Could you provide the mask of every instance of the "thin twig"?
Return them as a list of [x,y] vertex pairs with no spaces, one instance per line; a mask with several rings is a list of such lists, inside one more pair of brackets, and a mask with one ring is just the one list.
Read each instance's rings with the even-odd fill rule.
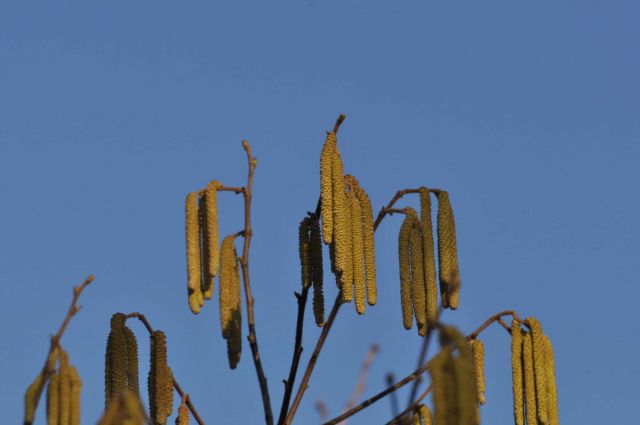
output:
[[388,422],[384,425],[389,425],[402,424],[407,414],[411,413],[422,401],[428,394],[432,388],[431,383],[424,392],[409,406],[405,410],[398,414]]
[[[45,385],[50,377],[54,372],[55,362],[51,362],[50,359],[54,354],[55,351],[59,346],[60,341],[71,319],[81,308],[81,307],[76,304],[80,296],[86,287],[94,280],[94,276],[90,274],[80,286],[75,286],[73,289],[73,296],[71,304],[63,321],[56,334],[51,336],[50,341],[50,347],[44,365],[42,369],[40,382],[35,392],[34,401],[34,412],[36,409],[40,398],[44,389]],[[32,422],[27,422],[25,417],[24,425],[30,425]]]
[[[512,310],[506,310],[495,314],[488,319],[473,332],[466,338],[471,339],[475,339],[483,331],[494,322],[499,321],[503,315],[504,316],[510,315],[520,322],[522,322],[516,312]],[[501,325],[505,326],[504,321]],[[505,328],[508,330],[508,327]]]
[[248,164],[248,175],[247,184],[243,192],[245,217],[244,224],[244,244],[242,256],[240,260],[242,271],[244,285],[247,313],[249,333],[248,338],[250,345],[261,392],[265,416],[266,425],[273,425],[273,418],[267,382],[261,361],[255,328],[254,309],[254,301],[251,289],[249,273],[249,249],[252,236],[251,219],[251,205],[253,178],[257,160],[252,154],[251,148],[248,142],[244,139],[242,145],[246,153]]
[[[399,411],[399,404],[397,396],[397,393],[393,392],[390,396],[390,400],[392,416],[397,416]],[[393,373],[389,372],[385,377],[386,385],[389,386],[393,385],[394,381],[395,381],[395,377]]]
[[[225,186],[221,186],[217,188],[217,191],[226,191],[233,192],[236,194],[244,193],[245,189],[244,187],[235,187]],[[205,189],[201,189],[197,191],[200,195],[206,192],[206,187]]]
[[[180,396],[182,398],[186,398],[186,403],[192,415],[196,421],[200,425],[205,425],[205,423],[192,403],[189,395],[185,393],[174,376],[173,377],[173,385],[176,391]],[[135,312],[125,315],[127,319],[131,318],[135,318],[139,320],[145,327],[150,335],[153,334],[154,330],[150,323],[142,313]]]
[[[367,377],[370,368],[376,356],[379,351],[379,347],[377,344],[373,344],[368,351],[359,374],[356,386],[348,402],[343,410],[345,412],[353,408],[364,391]],[[340,424],[344,425],[348,422],[345,420]]]

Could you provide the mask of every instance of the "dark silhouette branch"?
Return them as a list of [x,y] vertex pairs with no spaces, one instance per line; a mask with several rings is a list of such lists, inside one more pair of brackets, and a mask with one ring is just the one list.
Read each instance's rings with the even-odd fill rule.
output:
[[[395,392],[390,395],[391,412],[394,417],[398,415],[399,409],[399,404],[397,396]],[[385,379],[386,385],[389,386],[393,385],[394,381],[395,381],[395,377],[393,373],[389,372],[386,376]]]

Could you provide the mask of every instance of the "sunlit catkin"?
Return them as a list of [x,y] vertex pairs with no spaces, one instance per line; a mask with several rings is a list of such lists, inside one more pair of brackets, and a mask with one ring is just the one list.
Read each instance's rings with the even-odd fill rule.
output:
[[413,309],[419,333],[422,337],[426,335],[426,315],[425,292],[422,237],[419,223],[416,212],[411,208],[406,208],[408,214],[411,218],[410,253],[411,273],[411,288],[413,304]]
[[163,332],[158,330],[153,332],[151,336],[150,359],[150,369],[148,379],[148,385],[150,409],[150,419],[155,424],[162,425],[166,424],[167,418],[172,412],[173,402],[173,380],[172,373],[167,363],[167,352],[166,337]]
[[414,425],[432,425],[433,420],[431,412],[428,407],[424,404],[420,404],[420,406],[415,410],[413,418],[414,418]]
[[39,373],[35,379],[30,385],[27,390],[24,397],[24,406],[25,410],[24,415],[24,423],[29,424],[33,422],[35,417],[36,401],[37,403],[36,397],[38,388],[42,385],[42,373]]
[[126,326],[124,326],[124,330],[127,344],[127,388],[135,394],[139,394],[139,381],[138,358],[137,340],[134,333]]
[[187,195],[185,203],[186,233],[187,266],[188,278],[188,295],[189,307],[194,314],[198,314],[204,302],[204,298],[202,290],[201,255],[200,232],[200,221],[198,201],[198,192],[192,192]]
[[230,235],[223,240],[221,248],[220,270],[220,313],[222,332],[223,336],[227,341],[227,348],[229,364],[232,370],[235,368],[240,359],[242,339],[241,332],[241,299],[240,278],[237,255],[234,243],[235,235]]
[[459,294],[460,280],[458,264],[455,222],[452,208],[446,191],[437,191],[438,204],[437,223],[438,245],[438,252],[440,280],[440,289],[442,297],[443,307],[448,307],[452,309],[457,309],[459,302]]
[[545,334],[543,337],[544,345],[545,359],[547,404],[549,425],[559,425],[558,408],[558,403],[556,382],[555,373],[555,365],[553,349],[550,340]]
[[533,351],[533,356],[536,394],[538,420],[544,425],[548,424],[547,411],[547,395],[546,378],[545,355],[545,347],[542,328],[538,320],[532,317],[525,319],[525,323],[531,330],[531,336]]
[[306,289],[311,285],[312,277],[312,269],[310,255],[310,219],[306,217],[299,223],[299,255],[301,267],[301,279],[302,287]]
[[513,407],[515,425],[524,425],[523,379],[522,360],[522,334],[519,322],[515,319],[513,319],[511,325],[511,338],[512,336],[511,347],[512,375]]
[[413,221],[410,215],[406,215],[399,232],[398,241],[399,262],[400,280],[400,296],[402,309],[403,325],[407,330],[412,327],[413,318],[411,285],[410,242],[412,230],[412,225]]
[[485,404],[486,400],[485,392],[486,388],[485,382],[484,361],[484,345],[482,341],[478,339],[474,339],[470,341],[471,350],[472,350],[475,369],[476,384],[477,388],[478,398],[478,404]]
[[367,301],[369,305],[375,305],[377,301],[376,264],[375,259],[375,250],[374,229],[373,212],[370,200],[366,192],[359,185],[356,179],[354,178],[356,196],[360,205],[362,220],[363,242],[365,269],[365,277],[367,296]]
[[333,230],[334,226],[333,221],[333,171],[333,157],[337,142],[336,136],[334,132],[328,133],[322,149],[320,163],[320,176],[321,186],[320,190],[321,196],[321,206],[322,228],[323,239],[325,244],[330,244],[333,240]]
[[69,363],[68,354],[63,350],[60,357],[59,380],[59,421],[60,425],[65,425],[69,423],[70,419],[70,407],[69,409],[71,398],[71,381],[69,371]]
[[214,278],[218,275],[220,258],[219,245],[219,229],[218,222],[217,191],[222,185],[219,181],[215,180],[208,183],[204,196],[205,202],[202,240],[204,253],[203,264],[205,268],[203,287],[203,295],[205,299],[211,299],[213,295],[214,285]]
[[47,425],[59,425],[60,410],[60,396],[59,392],[60,386],[60,375],[56,372],[50,377],[49,382],[47,389]]
[[435,425],[458,425],[457,396],[455,386],[455,377],[453,367],[452,357],[450,349],[442,349],[430,362],[429,369],[429,373],[431,377],[433,395],[434,413]]
[[355,307],[358,314],[364,314],[366,307],[365,278],[364,245],[363,241],[362,214],[360,205],[352,188],[349,198],[351,209],[351,231],[353,270],[353,283],[355,303]]
[[81,394],[82,382],[78,373],[75,367],[71,366],[69,368],[69,373],[71,389],[70,397],[69,412],[69,425],[80,425],[80,398]]
[[319,220],[315,216],[311,218],[310,225],[310,251],[313,287],[313,308],[315,321],[318,326],[324,326],[324,307],[323,284],[323,272],[322,251],[322,247]]
[[433,232],[431,199],[429,190],[424,187],[420,187],[420,223],[423,241],[423,259],[426,295],[426,317],[427,321],[432,323],[437,321],[438,308],[437,299],[437,279],[435,263],[435,256]]
[[522,359],[524,374],[525,400],[526,412],[526,424],[537,424],[535,376],[534,371],[534,362],[532,342],[531,334],[526,332],[522,340]]
[[112,397],[123,392],[127,389],[127,365],[128,361],[127,352],[127,341],[125,331],[125,316],[121,313],[115,313],[111,319],[111,330],[108,337],[106,354],[105,359],[105,393],[106,405]]
[[333,238],[335,253],[335,262],[342,293],[342,300],[350,303],[353,299],[353,287],[352,289],[353,278],[351,232],[350,209],[350,203],[346,194],[342,162],[338,148],[336,147],[333,156],[332,176],[333,188],[333,211],[334,233]]
[[175,425],[189,425],[189,412],[188,408],[186,404],[186,397],[183,397],[180,405],[178,411],[178,413],[176,418]]

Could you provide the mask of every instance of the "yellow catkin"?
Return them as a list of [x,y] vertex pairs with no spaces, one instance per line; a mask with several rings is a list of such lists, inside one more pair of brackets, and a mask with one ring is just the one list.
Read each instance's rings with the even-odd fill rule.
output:
[[350,204],[346,192],[343,171],[343,165],[338,148],[336,147],[333,157],[332,177],[333,187],[333,213],[334,233],[333,238],[335,254],[335,263],[342,292],[342,300],[350,303],[353,299],[352,281],[353,283],[351,231],[350,210]]
[[375,250],[373,211],[370,200],[366,192],[360,186],[356,179],[353,178],[356,196],[360,205],[362,217],[363,245],[364,252],[365,270],[366,274],[365,278],[368,304],[374,306],[377,302],[377,292],[376,273]]
[[69,373],[71,388],[69,410],[69,425],[80,425],[80,400],[81,394],[82,382],[78,373],[75,367],[71,366],[69,369]]
[[125,316],[121,313],[115,313],[111,319],[111,330],[108,339],[105,360],[105,397],[107,405],[112,397],[125,391],[128,386],[127,381],[127,365],[128,361],[127,354],[127,344],[125,330]]
[[[165,334],[158,330],[153,332],[151,336],[150,361],[150,369],[148,379],[148,383],[150,410],[150,417],[152,422],[159,425],[166,425],[167,417],[172,414],[173,400],[173,380],[172,373],[167,363],[167,347]],[[134,394],[129,391],[128,394]]]
[[364,247],[362,220],[362,211],[352,186],[349,199],[351,207],[350,215],[351,221],[351,229],[353,276],[353,286],[355,302],[355,307],[358,314],[364,314],[366,307],[365,276]]
[[414,425],[432,425],[433,420],[432,417],[431,412],[428,407],[424,404],[420,404],[414,411],[413,417]]
[[310,255],[310,219],[306,217],[299,223],[299,255],[301,267],[301,279],[302,287],[306,289],[311,285],[312,277],[312,271]]
[[451,349],[443,349],[430,361],[429,372],[431,377],[433,397],[435,425],[449,425],[458,424],[457,406],[455,388],[455,379],[451,353]]
[[478,399],[478,392],[476,383],[475,362],[474,356],[466,338],[454,328],[449,329],[453,334],[453,338],[458,349],[459,356],[453,359],[454,368],[454,372],[456,380],[456,392],[458,404],[457,409],[459,421],[459,425],[477,425],[479,422]]
[[524,425],[523,379],[522,360],[522,334],[519,322],[515,319],[513,319],[511,325],[511,335],[512,339],[511,344],[512,378],[513,403],[514,419],[515,425]]
[[42,375],[40,372],[34,380],[30,385],[27,390],[24,397],[24,406],[25,410],[24,415],[24,424],[31,424],[34,420],[35,416],[36,402],[36,397],[38,389],[42,383]]
[[406,208],[411,218],[410,253],[411,273],[411,288],[413,304],[413,310],[415,317],[419,334],[425,337],[427,328],[426,323],[425,283],[424,276],[422,237],[418,219],[415,211],[411,208]]
[[310,223],[310,253],[312,269],[313,291],[313,308],[315,321],[318,326],[324,326],[324,307],[323,284],[323,273],[322,250],[322,246],[319,221],[317,217],[312,217]]
[[155,425],[154,420],[147,421],[145,417],[144,409],[138,395],[126,390],[125,392],[113,398],[107,406],[105,412],[98,425],[143,425],[149,423]]
[[217,191],[222,185],[220,181],[214,180],[208,183],[204,196],[205,200],[204,217],[204,230],[202,238],[203,242],[205,273],[204,272],[205,279],[203,285],[203,294],[205,299],[211,299],[213,295],[214,285],[214,278],[218,275],[219,269],[220,254],[219,249],[219,227],[218,222]]
[[438,308],[437,299],[437,279],[435,263],[435,256],[433,232],[431,200],[429,190],[424,187],[420,187],[420,224],[422,232],[423,244],[423,260],[425,281],[426,293],[426,317],[429,322],[433,322],[437,321]]
[[188,408],[186,404],[186,397],[183,397],[180,405],[178,411],[178,413],[176,418],[175,425],[189,425],[189,412]]
[[242,337],[241,334],[241,296],[240,279],[237,255],[234,243],[235,235],[230,235],[223,240],[221,248],[220,271],[220,313],[222,332],[223,336],[227,341],[228,356],[230,367],[234,369],[239,361],[241,352]]
[[559,425],[557,390],[555,372],[555,365],[553,348],[549,339],[546,335],[543,336],[544,346],[546,381],[546,387],[548,415],[549,425]]
[[47,391],[47,425],[58,425],[59,423],[60,411],[59,413],[60,404],[59,389],[60,375],[56,372],[50,377],[48,386]]
[[542,327],[537,319],[530,317],[525,320],[525,324],[531,329],[531,335],[533,350],[533,355],[537,409],[538,420],[544,425],[548,425],[547,410],[547,395],[546,378],[545,355],[545,350]]
[[458,265],[455,223],[453,212],[446,190],[437,192],[438,202],[437,224],[438,244],[438,251],[440,282],[440,289],[442,297],[443,307],[447,307],[453,309],[457,309],[459,302],[459,295],[460,279]]
[[62,350],[60,359],[59,378],[59,421],[60,425],[68,425],[70,421],[71,383],[69,371],[69,365],[68,354]]
[[138,358],[137,340],[134,333],[129,328],[125,326],[124,329],[127,346],[127,388],[135,394],[139,394],[139,381]]
[[204,302],[204,297],[202,291],[201,254],[200,235],[200,219],[198,201],[198,192],[192,192],[187,195],[185,203],[186,239],[187,261],[188,283],[188,293],[189,307],[194,314],[198,314]]
[[333,203],[333,158],[336,147],[337,141],[335,133],[329,132],[322,148],[320,163],[320,176],[321,186],[320,190],[321,196],[321,211],[323,239],[325,244],[330,244],[333,240],[333,231],[334,227],[333,218],[333,212],[334,208]]
[[486,400],[485,392],[486,390],[485,378],[484,363],[484,345],[482,341],[478,339],[470,340],[471,351],[472,350],[475,369],[476,384],[477,388],[478,396],[478,404],[485,404]]
[[526,333],[522,339],[522,359],[524,375],[525,398],[526,416],[526,424],[537,424],[536,401],[536,395],[533,352],[531,333]]
[[411,216],[407,215],[404,220],[399,231],[398,242],[399,261],[400,281],[400,296],[402,309],[403,323],[405,329],[411,329],[413,320],[411,282],[410,245],[412,222]]

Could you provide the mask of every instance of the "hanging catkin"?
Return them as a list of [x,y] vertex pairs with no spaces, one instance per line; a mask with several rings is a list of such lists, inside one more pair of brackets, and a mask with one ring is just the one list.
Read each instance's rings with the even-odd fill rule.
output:
[[478,392],[476,383],[474,355],[465,337],[454,328],[450,327],[447,331],[452,334],[452,338],[457,346],[459,355],[453,359],[454,368],[454,372],[456,379],[456,392],[458,404],[458,416],[460,425],[477,425],[479,422],[478,399]]
[[107,342],[107,347],[105,359],[105,395],[106,405],[116,395],[124,392],[127,388],[127,365],[128,361],[127,354],[127,343],[125,331],[125,315],[121,313],[115,313],[111,319],[111,330]]
[[337,143],[335,132],[329,132],[327,136],[322,149],[320,162],[321,200],[322,229],[324,244],[330,244],[333,240],[333,212],[334,208],[333,203],[333,158]]
[[59,421],[60,425],[68,425],[70,421],[71,387],[71,381],[69,371],[69,365],[68,354],[62,349],[60,357],[59,380]]
[[205,266],[203,289],[203,294],[205,299],[211,299],[213,295],[214,285],[214,278],[218,275],[220,258],[219,247],[219,231],[218,220],[217,197],[217,191],[222,185],[220,181],[214,180],[208,183],[204,196],[205,202],[203,226],[203,234],[202,238],[203,242],[204,259],[203,262]]
[[522,334],[519,322],[515,319],[513,319],[511,325],[511,338],[512,336],[511,347],[512,375],[513,405],[515,425],[524,425],[524,417],[523,384],[522,355]]
[[313,216],[310,221],[310,252],[313,286],[313,308],[315,321],[318,326],[324,326],[324,307],[323,284],[323,273],[322,250],[322,246],[319,221],[317,217]]
[[365,278],[365,270],[363,238],[362,217],[361,208],[352,185],[349,200],[351,209],[350,213],[351,223],[351,231],[353,270],[353,286],[355,302],[355,307],[358,314],[364,314],[366,307]]
[[484,363],[484,345],[482,341],[478,339],[474,339],[470,341],[470,345],[473,355],[475,370],[476,383],[478,396],[478,404],[485,404],[486,400],[485,392],[486,388],[485,382]]
[[308,288],[311,284],[312,278],[312,269],[310,255],[310,219],[306,217],[299,223],[299,255],[301,267],[301,282],[304,289]]
[[399,232],[398,243],[399,260],[400,282],[400,296],[402,309],[403,323],[405,329],[411,329],[413,320],[411,285],[410,243],[412,228],[412,219],[410,215],[406,215]]
[[438,204],[437,223],[439,268],[440,278],[440,288],[442,299],[443,307],[448,307],[454,309],[458,308],[460,280],[458,265],[455,223],[453,212],[448,195],[446,191],[437,191]]
[[222,332],[223,336],[227,341],[227,346],[230,368],[235,369],[240,357],[241,349],[241,298],[240,279],[237,255],[234,244],[235,235],[229,235],[223,240],[221,248],[220,271],[220,313]]
[[178,410],[178,413],[176,418],[175,425],[189,425],[189,412],[188,408],[186,404],[186,396],[181,398],[183,399],[182,400]]
[[166,336],[162,331],[156,330],[151,334],[150,363],[150,369],[148,379],[148,385],[150,409],[150,418],[153,423],[159,425],[166,425],[167,417],[172,414],[173,400],[173,380],[172,373],[167,363],[167,355]]
[[377,302],[376,264],[375,261],[375,249],[374,230],[373,211],[369,197],[359,184],[357,180],[353,176],[353,181],[355,188],[355,193],[360,205],[362,220],[363,242],[365,269],[366,274],[365,278],[368,304],[374,306]]
[[127,388],[135,394],[139,394],[139,381],[138,358],[137,340],[134,333],[125,325],[124,329],[127,346]]
[[423,244],[423,258],[425,282],[426,294],[426,318],[428,322],[433,322],[437,321],[438,308],[437,299],[437,280],[435,262],[435,257],[433,233],[431,200],[429,190],[424,187],[420,187],[420,223],[422,232]]
[[36,394],[38,389],[42,382],[42,373],[39,373],[35,379],[30,385],[25,393],[24,400],[25,411],[24,416],[24,424],[31,424],[34,420],[35,416],[36,402]]
[[548,417],[549,425],[559,425],[558,408],[557,391],[555,373],[555,365],[553,349],[550,340],[545,334],[543,337],[544,345],[546,380]]
[[547,397],[546,378],[545,355],[545,351],[542,328],[538,320],[532,317],[525,319],[525,324],[530,328],[533,351],[533,360],[534,368],[537,409],[538,420],[544,425],[548,424],[547,417]]
[[69,425],[80,425],[80,398],[81,394],[82,382],[78,373],[75,367],[71,366],[69,368],[69,373],[71,389],[70,397],[69,412]]
[[522,339],[522,352],[524,376],[526,421],[527,424],[537,424],[536,401],[536,395],[533,352],[531,333],[526,333]]
[[431,378],[433,393],[434,413],[435,425],[456,425],[458,418],[455,385],[455,379],[452,361],[451,349],[442,349],[430,362],[429,371]]
[[185,203],[187,260],[188,284],[188,293],[189,307],[194,314],[198,314],[204,302],[202,287],[200,231],[200,218],[198,202],[198,192],[192,192],[187,195]]
[[419,334],[425,337],[427,328],[426,323],[425,285],[424,276],[423,254],[422,237],[420,228],[420,224],[417,217],[417,213],[411,208],[407,208],[406,210],[411,219],[410,252],[411,274],[411,288],[413,304],[413,309]]
[[335,253],[335,263],[342,292],[342,300],[350,303],[353,299],[353,290],[352,286],[353,280],[351,235],[350,205],[346,192],[343,171],[343,166],[339,151],[336,145],[333,156],[332,170],[333,204],[333,214],[334,231],[333,238]]
[[414,412],[413,419],[414,417],[414,425],[432,425],[433,420],[432,417],[431,412],[428,407],[424,404],[420,404],[420,405]]
[[60,387],[60,376],[58,372],[56,372],[50,377],[48,386],[47,391],[47,425],[58,425],[60,412],[59,410],[60,406],[60,395],[59,391]]

